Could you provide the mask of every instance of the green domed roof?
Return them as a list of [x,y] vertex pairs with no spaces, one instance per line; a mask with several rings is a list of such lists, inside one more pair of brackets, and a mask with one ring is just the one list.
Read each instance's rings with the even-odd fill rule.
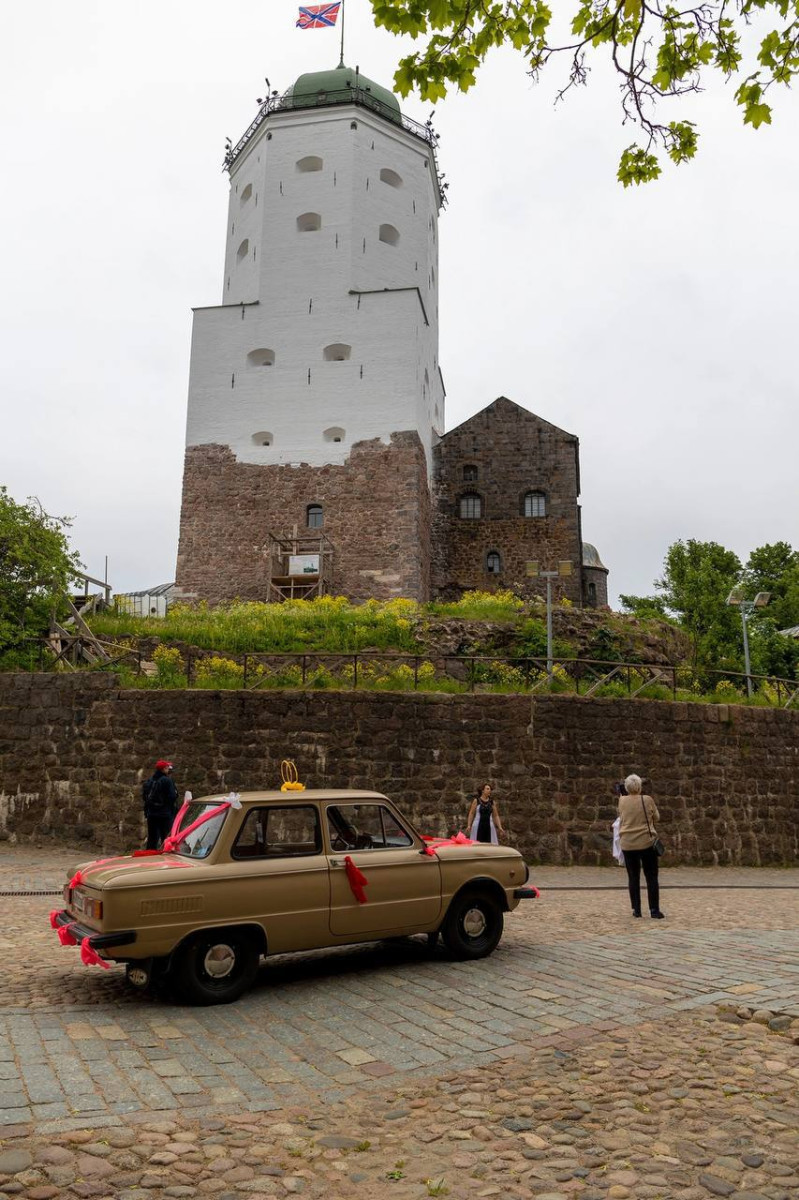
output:
[[336,69],[302,74],[288,91],[292,107],[303,107],[324,106],[337,103],[362,103],[370,106],[370,100],[375,101],[374,108],[388,119],[399,122],[401,118],[399,102],[391,91],[350,68],[340,64]]

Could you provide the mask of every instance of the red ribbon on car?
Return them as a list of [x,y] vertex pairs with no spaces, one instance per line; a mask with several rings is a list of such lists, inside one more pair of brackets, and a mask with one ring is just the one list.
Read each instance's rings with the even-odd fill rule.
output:
[[360,870],[348,854],[344,859],[344,863],[348,880],[352,893],[359,904],[367,903],[367,897],[364,888],[368,883],[368,879]]
[[458,846],[479,844],[473,840],[469,838],[461,830],[457,834],[449,838],[438,838],[422,835],[422,841],[426,844],[423,851],[430,856],[434,856],[439,847],[447,845],[454,845]]

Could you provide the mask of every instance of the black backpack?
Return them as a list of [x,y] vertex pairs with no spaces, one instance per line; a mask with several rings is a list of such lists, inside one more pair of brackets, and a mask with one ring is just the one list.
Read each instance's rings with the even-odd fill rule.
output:
[[142,786],[142,796],[144,808],[146,810],[151,800],[155,797],[159,780],[154,776],[146,780]]

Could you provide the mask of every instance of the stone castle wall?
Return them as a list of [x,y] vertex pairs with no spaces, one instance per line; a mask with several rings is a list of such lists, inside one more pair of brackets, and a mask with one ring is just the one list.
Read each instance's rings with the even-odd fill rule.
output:
[[407,596],[424,602],[430,595],[430,505],[424,449],[415,433],[394,434],[390,446],[379,441],[356,443],[346,464],[321,466],[265,466],[238,462],[229,447],[218,445],[191,446],[186,451],[176,583],[182,593],[213,603],[235,599],[268,600],[269,534],[287,535],[295,523],[301,536],[315,533],[307,528],[307,506],[320,503],[325,518],[321,531],[334,546],[332,592],[358,600]]
[[362,693],[154,691],[120,690],[111,676],[2,674],[0,678],[0,832],[24,839],[84,840],[105,850],[127,849],[142,842],[140,784],[161,754],[174,758],[179,791],[189,788],[195,795],[277,785],[281,758],[293,756],[307,785],[376,788],[392,796],[422,830],[436,835],[464,824],[470,793],[490,779],[512,840],[531,861],[573,864],[610,863],[610,825],[615,813],[612,783],[633,769],[649,780],[662,814],[661,833],[668,847],[667,863],[736,864],[799,863],[799,713],[781,710],[585,698]]
[[[545,595],[545,583],[526,574],[526,563],[536,560],[541,569],[554,569],[562,559],[573,563],[572,577],[554,581],[554,596],[567,598],[577,605],[582,604],[580,515],[577,500],[579,492],[578,439],[502,397],[444,436],[436,448],[434,537],[433,542],[433,593],[456,597],[466,590],[509,588],[521,596]],[[546,496],[546,516],[524,517],[524,495],[533,490]],[[465,519],[460,516],[460,498],[469,492],[478,495],[483,505],[480,519]],[[501,573],[489,574],[486,557],[493,551],[501,556]]]

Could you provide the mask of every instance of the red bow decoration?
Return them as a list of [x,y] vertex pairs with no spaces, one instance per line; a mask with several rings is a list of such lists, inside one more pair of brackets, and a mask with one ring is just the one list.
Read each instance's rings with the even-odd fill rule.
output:
[[103,959],[99,955],[90,945],[90,938],[87,936],[82,939],[80,955],[82,962],[86,965],[95,965],[100,966],[105,969],[109,969],[109,964]]
[[460,830],[455,836],[448,838],[438,838],[422,835],[422,839],[426,844],[423,851],[430,856],[434,856],[438,847],[446,845],[472,845],[477,844],[474,840],[469,838]]
[[71,930],[74,923],[57,927],[57,935],[62,946],[72,946],[77,945],[77,939]]
[[50,925],[52,929],[58,929],[57,921],[57,917],[59,913],[59,910],[52,910],[49,914],[49,919]]
[[344,860],[346,872],[351,890],[358,903],[362,904],[367,902],[367,897],[363,888],[368,884],[367,878],[360,870],[349,855]]
[[75,874],[69,882],[69,886],[72,890],[84,882],[84,878],[83,874],[81,870],[77,870]]

